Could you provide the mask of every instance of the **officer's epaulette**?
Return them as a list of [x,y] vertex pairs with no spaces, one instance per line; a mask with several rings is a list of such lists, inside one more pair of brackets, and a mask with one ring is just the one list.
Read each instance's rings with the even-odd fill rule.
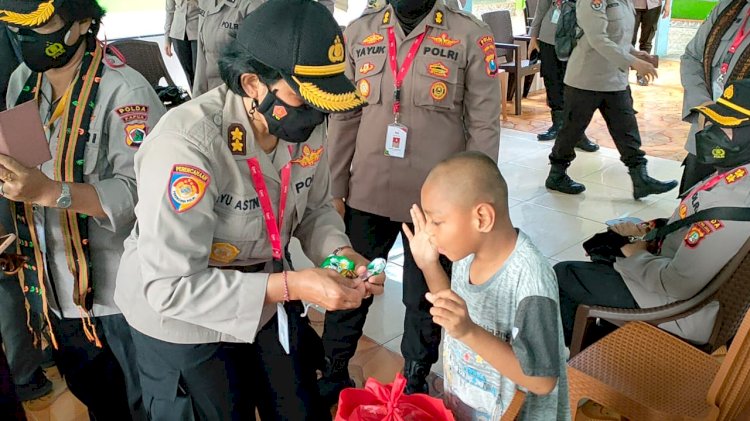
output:
[[367,18],[371,18],[375,14],[382,12],[387,5],[386,1],[379,0],[375,2],[369,2],[368,0],[368,5],[365,9],[360,16],[351,21],[348,26],[350,26],[356,22],[362,19]]
[[473,14],[472,13],[462,9],[457,9],[451,8],[448,6],[445,7],[463,17],[467,18],[476,24],[482,27],[487,27],[486,23],[479,19]]

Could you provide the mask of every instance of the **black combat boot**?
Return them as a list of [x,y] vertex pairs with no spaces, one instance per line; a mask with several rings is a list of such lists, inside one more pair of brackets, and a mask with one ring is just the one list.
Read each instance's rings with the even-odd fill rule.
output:
[[628,169],[633,185],[633,196],[636,200],[652,194],[658,194],[667,192],[677,187],[678,183],[676,180],[672,180],[663,182],[650,177],[647,172],[646,164],[644,163]]
[[332,363],[328,360],[322,377],[317,382],[321,398],[324,404],[329,407],[338,403],[339,395],[344,388],[355,387],[355,382],[349,376],[348,368],[346,362],[338,361]]
[[429,388],[427,382],[427,377],[430,372],[431,364],[410,360],[406,360],[404,367],[404,375],[407,379],[407,383],[405,389],[405,394],[409,395],[411,394],[418,393],[429,394]]
[[540,141],[550,141],[555,140],[559,132],[562,127],[563,119],[563,111],[551,111],[552,125],[546,132],[537,135],[537,139]]
[[566,173],[566,168],[570,165],[568,164],[552,163],[550,172],[546,180],[545,185],[548,189],[558,191],[567,194],[579,194],[585,191],[585,186],[572,180]]
[[592,142],[584,133],[581,138],[575,146],[577,148],[586,152],[594,152],[598,151],[600,147],[597,143]]

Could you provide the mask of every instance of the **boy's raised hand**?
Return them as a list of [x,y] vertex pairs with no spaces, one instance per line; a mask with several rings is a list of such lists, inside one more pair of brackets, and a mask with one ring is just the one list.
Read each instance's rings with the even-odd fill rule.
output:
[[426,217],[419,207],[415,203],[410,210],[411,217],[414,225],[414,230],[413,234],[406,223],[402,224],[402,228],[407,237],[413,257],[418,267],[423,270],[433,264],[439,264],[439,254],[437,248],[433,243],[431,235],[426,231],[427,222]]
[[435,293],[427,293],[426,298],[433,306],[430,311],[434,322],[444,328],[449,335],[458,340],[462,340],[474,330],[477,326],[471,319],[469,315],[467,306],[465,302],[460,296],[450,289],[446,289]]

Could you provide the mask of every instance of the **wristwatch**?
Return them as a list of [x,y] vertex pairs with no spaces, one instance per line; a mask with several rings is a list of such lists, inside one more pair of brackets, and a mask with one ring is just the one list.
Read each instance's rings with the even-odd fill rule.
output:
[[71,196],[70,187],[68,183],[61,183],[62,189],[61,194],[57,200],[56,203],[57,208],[66,209],[70,207],[72,203]]

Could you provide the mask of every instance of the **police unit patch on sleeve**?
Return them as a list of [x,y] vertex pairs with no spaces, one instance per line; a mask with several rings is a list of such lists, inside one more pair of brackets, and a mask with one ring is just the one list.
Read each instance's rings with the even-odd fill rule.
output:
[[479,46],[482,50],[484,55],[485,65],[485,70],[487,75],[494,78],[498,72],[498,67],[496,61],[496,54],[494,37],[491,35],[485,35],[481,36],[477,42]]
[[149,108],[147,105],[137,104],[132,104],[118,107],[115,111],[124,123],[129,123],[129,122],[138,120],[141,121],[148,121]]
[[127,146],[134,148],[140,147],[148,132],[148,126],[144,123],[132,123],[130,124],[126,124],[125,128],[126,138],[126,142]]
[[174,210],[178,213],[183,213],[190,209],[199,203],[204,196],[207,188],[210,183],[210,177],[207,172],[201,169],[190,165],[181,164],[177,164],[173,166],[170,176],[168,188],[168,198]]
[[305,167],[310,167],[316,164],[320,161],[323,151],[323,147],[314,150],[307,145],[302,146],[302,156],[290,161],[292,164],[296,164]]
[[705,237],[725,227],[724,224],[719,220],[711,220],[709,221],[703,221],[693,224],[684,238],[685,245],[691,248],[696,248]]

